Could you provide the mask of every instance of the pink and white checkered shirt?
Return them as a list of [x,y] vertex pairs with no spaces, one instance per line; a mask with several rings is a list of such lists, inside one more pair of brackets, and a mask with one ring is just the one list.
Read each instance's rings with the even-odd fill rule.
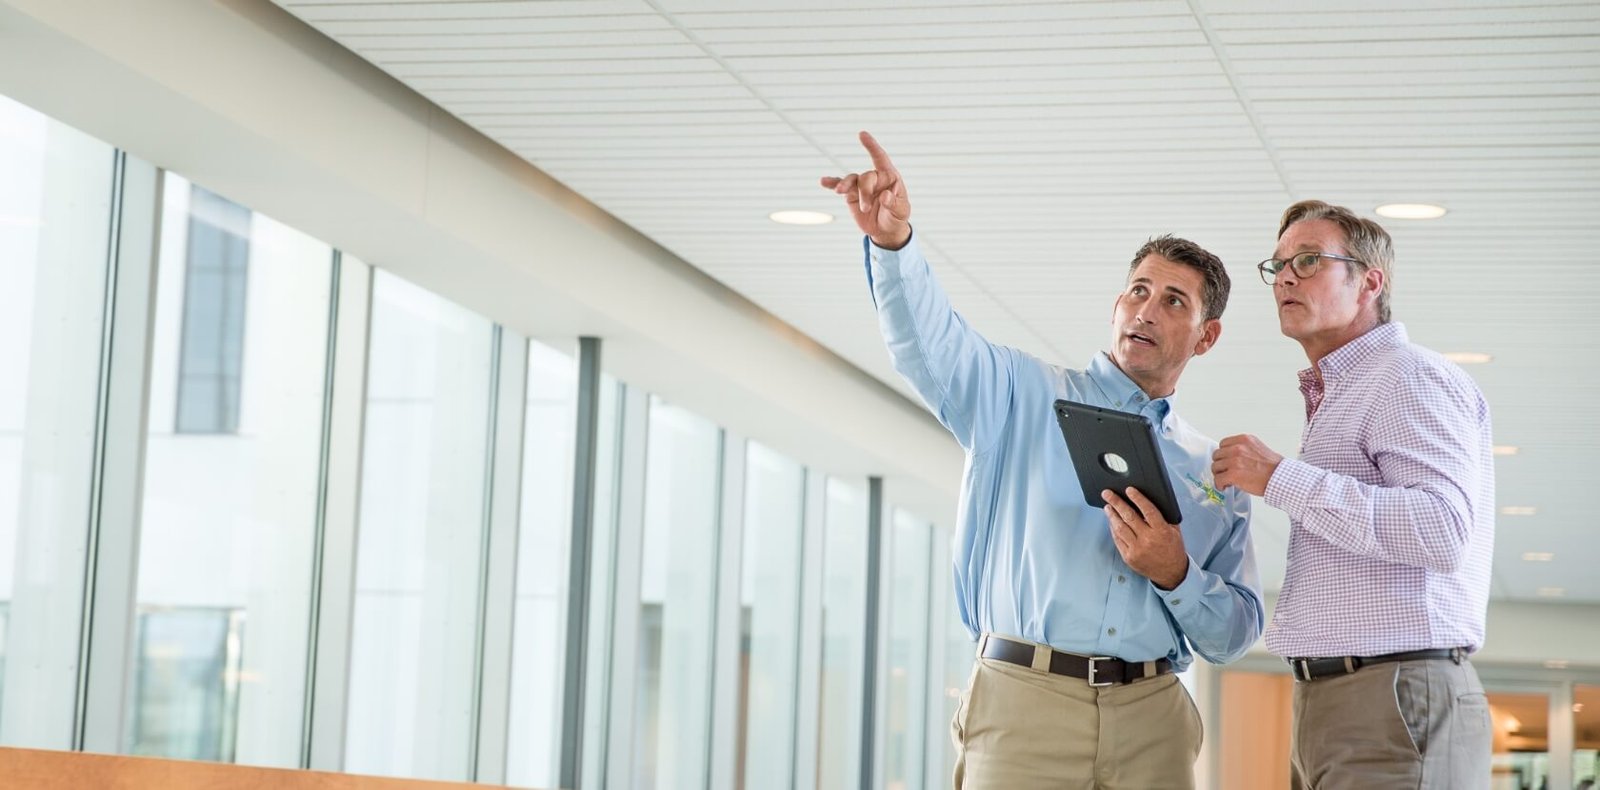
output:
[[1291,520],[1286,578],[1265,641],[1270,652],[1287,657],[1368,656],[1423,649],[1465,647],[1475,650],[1483,644],[1495,524],[1491,415],[1481,391],[1465,372],[1436,353],[1410,343],[1402,324],[1387,322],[1320,359],[1321,383],[1309,368],[1300,374],[1308,415],[1298,460],[1284,458],[1270,479],[1264,496],[1267,504],[1287,512]]

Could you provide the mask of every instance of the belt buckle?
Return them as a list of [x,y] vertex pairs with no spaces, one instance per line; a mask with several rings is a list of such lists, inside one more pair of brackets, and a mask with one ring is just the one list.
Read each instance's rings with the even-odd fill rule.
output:
[[1290,661],[1293,672],[1297,679],[1306,682],[1313,680],[1309,664],[1310,658],[1299,658]]
[[1116,684],[1116,681],[1106,681],[1102,682],[1097,680],[1098,666],[1098,662],[1112,660],[1114,657],[1106,656],[1092,656],[1087,658],[1088,663],[1086,679],[1090,687],[1108,687]]

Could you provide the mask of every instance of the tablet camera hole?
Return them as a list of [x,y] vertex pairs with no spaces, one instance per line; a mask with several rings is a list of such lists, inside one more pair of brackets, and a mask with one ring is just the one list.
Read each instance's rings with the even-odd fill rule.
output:
[[1125,459],[1118,454],[1109,452],[1104,454],[1100,457],[1100,462],[1104,468],[1115,474],[1126,476],[1129,470],[1129,465]]

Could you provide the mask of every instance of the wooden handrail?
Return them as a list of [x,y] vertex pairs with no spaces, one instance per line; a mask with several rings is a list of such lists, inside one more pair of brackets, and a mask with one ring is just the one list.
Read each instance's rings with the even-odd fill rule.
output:
[[387,778],[325,772],[252,767],[228,764],[85,753],[0,747],[0,786],[9,790],[494,790],[490,785]]

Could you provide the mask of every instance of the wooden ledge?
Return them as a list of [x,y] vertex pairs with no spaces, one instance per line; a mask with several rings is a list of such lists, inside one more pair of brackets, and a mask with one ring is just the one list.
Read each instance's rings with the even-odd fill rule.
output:
[[0,747],[0,786],[10,790],[493,790],[490,785],[373,777],[359,775],[113,755]]

